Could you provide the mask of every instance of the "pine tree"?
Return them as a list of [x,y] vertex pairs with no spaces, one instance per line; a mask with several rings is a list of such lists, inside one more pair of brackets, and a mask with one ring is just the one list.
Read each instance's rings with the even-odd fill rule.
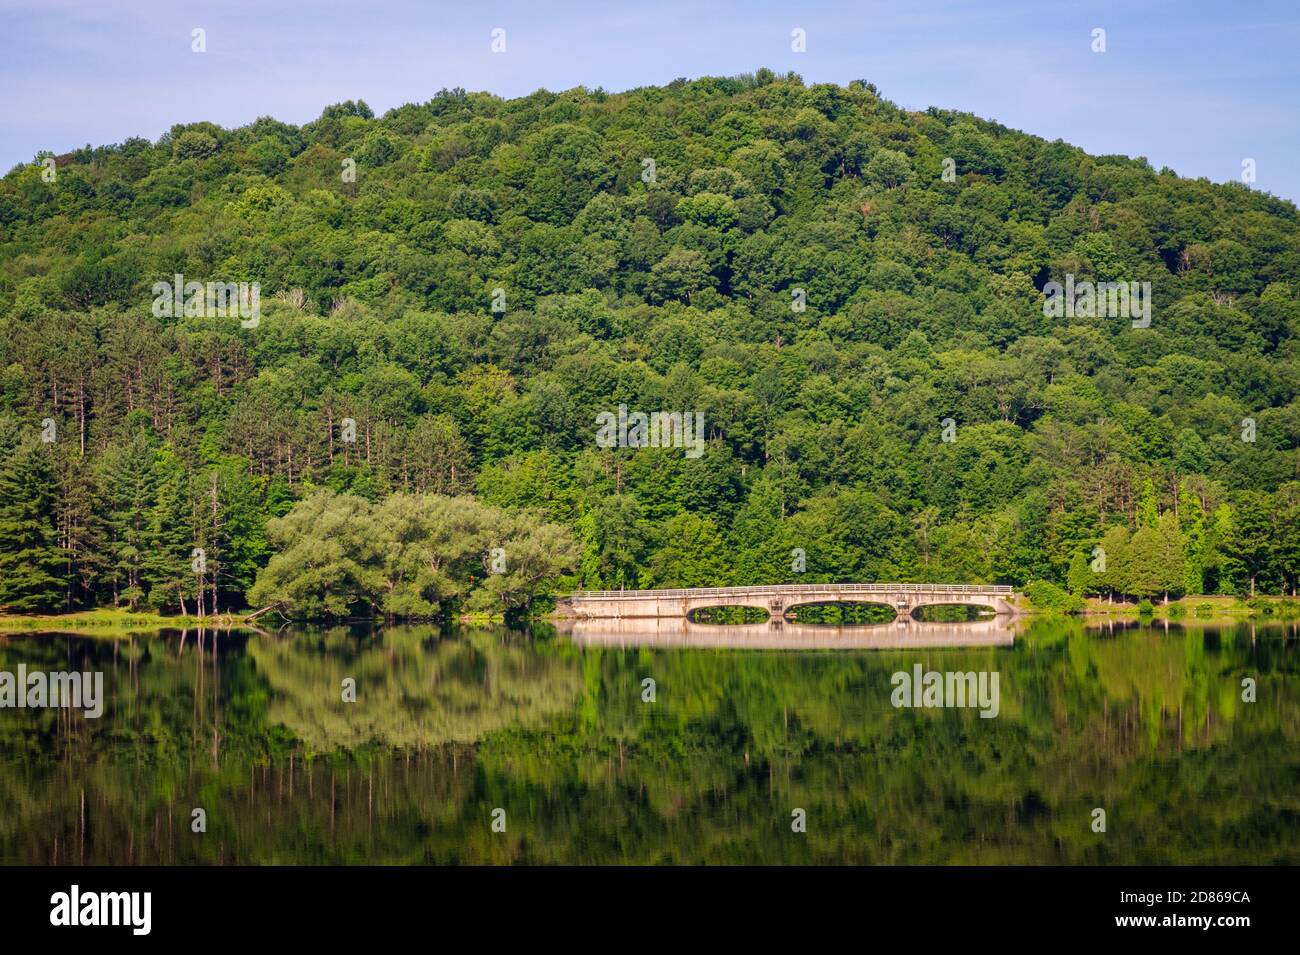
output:
[[1289,588],[1291,596],[1297,596],[1297,585],[1300,580],[1300,483],[1290,482],[1282,487],[1275,497],[1277,504],[1275,516],[1276,560],[1284,579],[1284,591]]
[[73,445],[55,445],[61,450],[55,453],[52,461],[58,483],[57,506],[57,522],[60,546],[66,551],[65,573],[68,583],[68,606],[94,606],[97,602],[96,583],[104,564],[101,528],[96,512],[94,472],[89,460]]
[[1248,491],[1239,495],[1234,504],[1231,529],[1223,545],[1226,553],[1233,559],[1241,574],[1248,582],[1250,597],[1255,596],[1257,582],[1260,575],[1268,570],[1273,559],[1272,520],[1272,497],[1264,492]]
[[1185,480],[1179,487],[1179,520],[1184,540],[1183,589],[1186,594],[1201,594],[1205,592],[1205,563],[1206,527],[1205,514],[1200,497],[1189,489]]
[[190,524],[192,513],[184,466],[169,448],[163,448],[157,458],[155,500],[150,510],[148,530],[151,546],[143,565],[143,576],[148,587],[150,605],[159,609],[178,607],[182,613],[186,613],[186,596],[192,592],[195,580],[194,559],[194,534]]
[[1071,559],[1067,575],[1067,586],[1070,592],[1081,596],[1086,595],[1096,584],[1096,576],[1092,571],[1083,552],[1077,550]]
[[0,608],[23,612],[52,610],[66,605],[66,553],[58,544],[56,478],[46,450],[37,442],[22,444],[8,455],[9,461],[0,471]]
[[1162,549],[1160,535],[1156,527],[1142,526],[1134,534],[1122,554],[1120,561],[1127,584],[1127,593],[1140,598],[1153,598],[1163,591],[1166,580],[1162,573]]
[[135,610],[145,595],[142,572],[146,558],[152,546],[149,530],[149,517],[155,494],[154,454],[146,434],[140,430],[125,446],[106,454],[100,472],[103,511],[100,515],[106,538],[107,576],[112,585],[114,604],[126,603],[130,609]]
[[1107,530],[1100,545],[1100,552],[1095,556],[1090,564],[1090,569],[1095,566],[1098,577],[1097,586],[1107,591],[1112,598],[1116,595],[1123,595],[1130,592],[1125,557],[1130,541],[1130,532],[1126,526],[1114,526]]

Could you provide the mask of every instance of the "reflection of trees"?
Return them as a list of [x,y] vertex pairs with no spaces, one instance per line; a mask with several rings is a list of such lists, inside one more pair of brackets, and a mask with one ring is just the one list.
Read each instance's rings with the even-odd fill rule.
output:
[[[510,638],[500,629],[446,639],[427,629],[390,630],[368,640],[319,631],[232,646],[214,659],[160,640],[103,650],[119,693],[104,720],[59,728],[55,713],[0,714],[0,861],[48,862],[61,861],[264,862],[949,862],[1252,863],[1300,861],[1300,801],[1293,783],[1300,766],[1300,690],[1296,651],[1273,632],[1251,642],[1249,630],[1087,633],[1075,622],[1041,623],[1012,649],[800,653],[576,648],[568,643]],[[889,703],[889,674],[918,662],[932,671],[996,669],[1001,675],[1001,716],[991,721],[967,711],[895,710]],[[196,804],[210,812],[207,836],[189,834],[188,812]],[[1111,831],[1094,835],[1087,824],[1092,807],[1106,807]],[[359,702],[349,708],[338,699],[343,676],[357,678]],[[1260,703],[1240,702],[1241,676],[1258,677]],[[794,806],[808,810],[808,832],[796,837],[788,827]],[[491,833],[488,815],[498,805],[509,813],[507,834]],[[657,680],[657,702],[641,702],[641,679]],[[62,643],[44,647],[52,669],[69,651]],[[0,644],[0,669],[21,657]]]
[[[581,686],[575,662],[553,654],[540,654],[525,646],[503,644],[495,634],[473,631],[460,640],[441,640],[431,627],[395,627],[384,630],[379,638],[358,643],[343,629],[250,642],[249,651],[261,676],[270,684],[266,710],[267,721],[285,726],[312,751],[323,752],[377,742],[397,747],[430,746],[451,742],[476,742],[487,733],[510,726],[530,727],[539,724],[548,714],[571,706]],[[356,680],[356,703],[342,701],[342,682],[347,677]]]
[[[1112,637],[1085,634],[1077,623],[1044,624],[1013,650],[886,652],[856,655],[706,652],[647,655],[633,651],[606,651],[586,656],[587,682],[575,745],[560,748],[571,760],[538,759],[536,733],[493,737],[480,750],[479,764],[504,786],[518,787],[517,799],[542,800],[531,856],[542,861],[622,859],[714,861],[927,862],[1261,862],[1300,859],[1300,833],[1293,824],[1300,802],[1290,781],[1300,764],[1296,748],[1299,693],[1294,652],[1286,653],[1276,635],[1252,648],[1237,634],[1133,632]],[[974,711],[895,711],[888,703],[888,675],[919,661],[933,670],[999,670],[1002,678],[1002,716],[982,721]],[[1257,673],[1272,707],[1246,707],[1236,695],[1243,672]],[[1098,804],[1124,820],[1105,837],[1090,832],[1088,812]],[[799,806],[818,821],[802,839],[789,838],[789,809]],[[653,708],[639,702],[639,679],[654,674],[660,699]],[[555,791],[566,792],[564,802],[546,800]]]

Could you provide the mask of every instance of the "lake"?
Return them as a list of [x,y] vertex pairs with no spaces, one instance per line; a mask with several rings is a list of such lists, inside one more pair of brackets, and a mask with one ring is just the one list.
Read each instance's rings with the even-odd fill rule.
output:
[[[104,707],[98,720],[71,709],[0,708],[0,862],[7,864],[637,863],[882,864],[1292,864],[1300,862],[1300,641],[1295,624],[1090,625],[1074,619],[851,628],[714,626],[608,621],[532,629],[415,626],[289,629],[274,635],[182,632],[115,640],[65,634],[0,636],[0,670],[103,672]],[[974,706],[895,705],[899,683],[928,673],[996,675],[996,716]]]

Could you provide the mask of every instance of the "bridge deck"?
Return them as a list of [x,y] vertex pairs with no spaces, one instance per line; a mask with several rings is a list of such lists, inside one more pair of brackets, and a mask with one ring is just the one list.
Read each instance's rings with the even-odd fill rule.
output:
[[815,593],[830,591],[871,594],[918,593],[931,594],[940,593],[956,595],[985,594],[1012,595],[1015,589],[1008,585],[852,583],[815,583],[811,584],[796,584],[645,590],[577,591],[568,596],[578,599],[627,599],[701,597],[741,597],[751,595]]

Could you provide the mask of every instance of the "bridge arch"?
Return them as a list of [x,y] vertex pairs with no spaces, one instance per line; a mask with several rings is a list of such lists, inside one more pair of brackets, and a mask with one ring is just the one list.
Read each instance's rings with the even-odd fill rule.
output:
[[866,626],[886,624],[897,620],[900,615],[898,608],[883,600],[873,599],[853,599],[848,597],[838,600],[797,600],[786,605],[780,619],[803,625],[816,626],[832,625],[845,626]]
[[716,626],[743,626],[766,622],[772,619],[768,608],[751,604],[718,604],[694,608],[685,614],[686,619],[696,624]]
[[998,609],[993,603],[974,600],[950,601],[922,603],[912,608],[910,615],[912,619],[922,622],[944,623],[972,622],[998,614]]

